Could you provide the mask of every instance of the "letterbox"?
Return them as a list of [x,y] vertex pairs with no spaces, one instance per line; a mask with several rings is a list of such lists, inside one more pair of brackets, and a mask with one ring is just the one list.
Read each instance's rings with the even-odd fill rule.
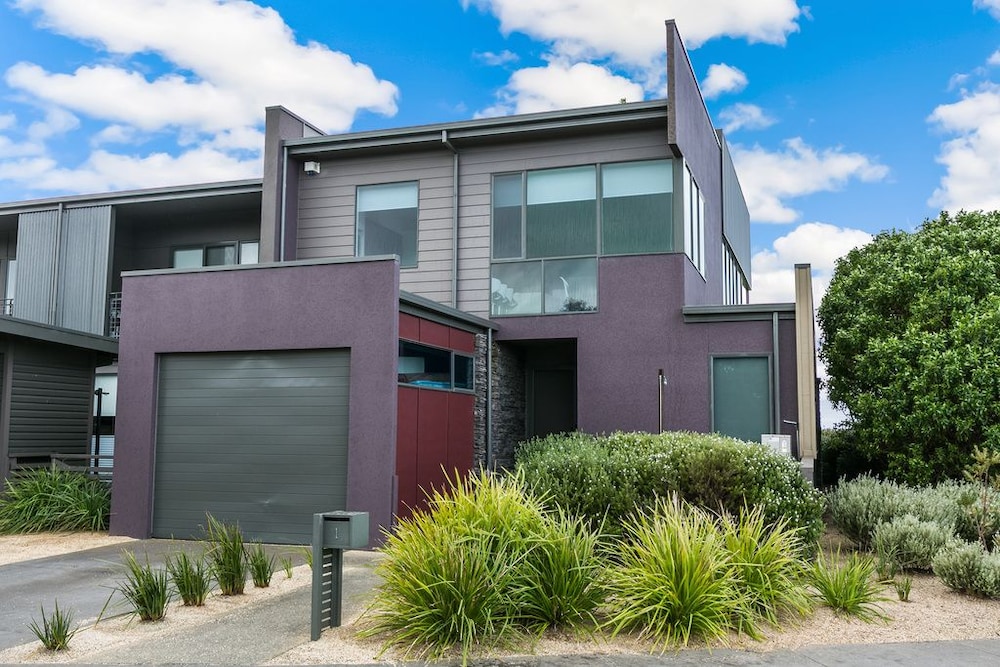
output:
[[334,511],[321,514],[323,527],[322,548],[348,549],[367,548],[369,541],[369,516],[367,512]]

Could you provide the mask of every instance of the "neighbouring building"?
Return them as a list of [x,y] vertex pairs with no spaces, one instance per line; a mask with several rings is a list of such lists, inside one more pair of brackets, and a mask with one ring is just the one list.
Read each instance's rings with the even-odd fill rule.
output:
[[807,469],[816,445],[815,363],[808,267],[797,267],[797,303],[750,305],[750,218],[723,133],[713,128],[676,26],[667,22],[667,100],[328,136],[281,106],[267,109],[262,180],[0,204],[0,238],[6,238],[6,259],[0,258],[10,316],[0,319],[0,352],[4,353],[0,443],[3,465],[46,449],[91,452],[96,442],[80,431],[68,442],[31,447],[16,433],[18,361],[49,345],[56,374],[85,369],[70,413],[88,423],[94,379],[118,395],[102,416],[102,438],[115,445],[112,532],[140,537],[196,536],[207,512],[239,523],[256,539],[292,543],[309,541],[312,512],[344,508],[371,512],[373,541],[456,469],[511,466],[518,441],[559,431],[667,430],[718,431],[753,441],[771,432],[788,434]]

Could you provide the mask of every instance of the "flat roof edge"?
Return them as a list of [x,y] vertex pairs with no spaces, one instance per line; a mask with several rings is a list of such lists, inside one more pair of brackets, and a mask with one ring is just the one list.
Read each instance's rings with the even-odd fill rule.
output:
[[0,318],[0,334],[4,334],[24,338],[59,344],[111,354],[118,355],[118,341],[114,338],[81,332],[25,320],[5,316]]
[[6,203],[0,203],[0,214],[10,214],[55,208],[61,204],[66,208],[185,199],[198,197],[246,194],[262,191],[262,179],[248,179],[244,180],[170,186],[126,191],[88,194],[69,195]]

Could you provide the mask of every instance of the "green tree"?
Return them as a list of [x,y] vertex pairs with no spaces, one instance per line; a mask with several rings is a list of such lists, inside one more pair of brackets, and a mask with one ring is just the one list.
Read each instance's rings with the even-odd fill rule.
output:
[[872,458],[886,461],[889,477],[918,485],[950,477],[959,478],[976,445],[1000,451],[1000,212],[962,212],[954,216],[944,213],[912,232],[884,231],[865,246],[854,250],[838,261],[831,284],[819,308],[818,319],[822,337],[820,355],[828,367],[830,401],[846,410],[861,445]]

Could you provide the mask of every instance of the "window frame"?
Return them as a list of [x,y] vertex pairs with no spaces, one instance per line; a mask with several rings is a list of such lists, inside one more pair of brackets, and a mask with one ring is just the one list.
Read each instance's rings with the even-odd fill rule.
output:
[[[472,394],[476,394],[476,355],[428,344],[423,342],[405,338],[399,338],[397,350],[397,385],[426,390]],[[449,369],[448,387],[440,387],[428,385],[423,385],[412,382],[407,382],[400,380],[399,363],[401,356],[401,349],[404,344],[426,349],[436,353],[444,352],[449,355],[448,365]],[[455,380],[456,361],[458,357],[469,359],[471,363],[470,375],[471,387],[461,387],[456,385]]]
[[[175,245],[170,247],[170,268],[184,268],[188,269],[201,268],[209,268],[215,266],[230,266],[249,265],[259,263],[259,239],[242,239],[238,240],[231,240],[213,241],[204,243]],[[218,248],[221,247],[231,247],[235,250],[236,260],[233,264],[216,264],[210,265],[206,264],[207,253],[210,248]],[[201,266],[183,267],[176,266],[176,252],[181,251],[201,250]],[[242,262],[244,245],[256,244],[258,251],[258,261],[251,263]]]
[[[399,257],[401,269],[415,269],[419,267],[420,245],[419,241],[420,221],[420,179],[410,180],[360,184],[355,186],[354,216],[355,258],[368,257],[389,254],[394,254]],[[371,188],[387,188],[394,187],[413,186],[415,198],[415,206],[396,209],[395,210],[412,210],[416,213],[413,223],[413,234],[414,252],[412,265],[400,253],[379,253],[365,254],[364,250],[367,240],[361,225],[361,217],[363,213],[393,210],[395,209],[373,209],[362,211],[360,205],[362,191]]]

